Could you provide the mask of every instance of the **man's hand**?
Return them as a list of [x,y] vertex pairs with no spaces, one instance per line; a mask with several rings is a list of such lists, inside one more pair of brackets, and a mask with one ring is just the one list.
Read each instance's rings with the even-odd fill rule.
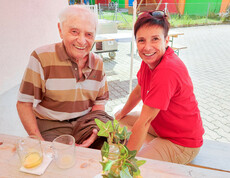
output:
[[81,144],[76,144],[76,146],[88,148],[97,138],[98,137],[97,134],[98,133],[97,129],[93,129],[93,132],[91,136]]

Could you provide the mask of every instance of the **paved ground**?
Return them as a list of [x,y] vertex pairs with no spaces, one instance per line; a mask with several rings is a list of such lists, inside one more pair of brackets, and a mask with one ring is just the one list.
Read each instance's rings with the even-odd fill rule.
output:
[[[205,135],[203,136],[207,139],[216,140],[223,142],[230,142],[230,53],[229,49],[230,45],[230,25],[220,25],[216,26],[206,26],[172,29],[172,31],[177,31],[184,32],[184,35],[174,40],[176,44],[186,45],[188,48],[181,51],[179,57],[183,60],[187,67],[194,84],[195,95],[196,95],[201,113],[205,130]],[[115,107],[124,103],[128,97],[130,72],[130,43],[119,43],[117,55],[115,60],[109,60],[107,54],[103,54],[105,67],[110,89],[110,99],[106,107],[106,111],[111,114],[112,114]],[[26,134],[17,115],[15,104],[19,84],[1,95],[0,96],[0,133],[12,134],[22,136]],[[136,78],[136,74],[139,68],[141,60],[138,56],[134,59],[133,84],[133,88],[137,83]]]
[[[172,31],[177,31],[184,32],[184,35],[175,39],[175,45],[178,44],[187,46],[188,48],[181,51],[179,55],[180,57],[186,65],[188,69],[194,85],[194,91],[198,101],[205,130],[205,135],[203,136],[207,139],[215,140],[223,142],[230,142],[230,49],[229,51],[230,43],[230,25],[215,25],[213,26],[204,26],[172,29]],[[110,99],[105,110],[111,114],[112,114],[115,107],[124,103],[127,99],[129,90],[130,64],[130,43],[119,43],[117,55],[116,59],[112,61],[108,59],[107,55],[102,54],[105,58],[104,62],[109,83],[110,91]],[[133,86],[137,85],[136,75],[141,61],[139,57],[134,58]]]

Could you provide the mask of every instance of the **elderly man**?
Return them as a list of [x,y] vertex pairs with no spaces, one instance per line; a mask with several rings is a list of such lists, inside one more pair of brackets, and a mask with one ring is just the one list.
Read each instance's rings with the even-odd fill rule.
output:
[[[73,5],[64,9],[60,14],[58,26],[59,32],[62,42],[41,47],[32,52],[29,63],[24,75],[20,88],[17,105],[18,114],[24,127],[29,135],[36,135],[42,140],[51,141],[58,136],[64,134],[73,134],[74,129],[78,123],[79,119],[94,111],[100,110],[104,111],[106,102],[109,96],[107,82],[103,67],[103,61],[95,54],[91,51],[95,38],[97,23],[97,16],[87,8],[81,6]],[[90,134],[79,146],[88,147],[97,139],[97,129],[91,129]]]

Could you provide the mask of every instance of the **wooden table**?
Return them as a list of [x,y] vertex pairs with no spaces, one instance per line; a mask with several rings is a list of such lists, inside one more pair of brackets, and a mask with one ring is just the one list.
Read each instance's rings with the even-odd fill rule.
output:
[[[97,175],[101,173],[102,168],[99,162],[101,158],[100,150],[93,150],[93,149],[77,147],[76,150],[76,162],[75,166],[69,169],[61,169],[57,167],[53,161],[51,163],[43,175],[39,176],[40,177],[54,178],[65,177],[63,178],[72,177],[92,178]],[[176,164],[160,161],[148,159],[144,159],[147,161],[145,164],[140,167],[142,178],[163,177],[209,177],[230,177],[229,173],[205,169]],[[19,171],[20,163],[15,147],[16,142],[19,137],[7,135],[0,134],[0,142],[2,143],[0,146],[0,177],[14,178],[15,177],[38,177],[31,174],[24,173]],[[42,142],[43,149],[48,147],[52,144],[49,142]],[[139,159],[143,159],[145,158],[137,158]]]
[[182,32],[169,32],[169,34],[170,40],[168,40],[172,43],[171,44],[170,46],[173,47],[174,38],[176,38],[180,35],[184,35],[184,33]]

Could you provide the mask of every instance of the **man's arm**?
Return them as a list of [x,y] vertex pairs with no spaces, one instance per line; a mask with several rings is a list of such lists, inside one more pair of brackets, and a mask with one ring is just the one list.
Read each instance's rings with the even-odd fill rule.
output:
[[122,110],[121,110],[116,113],[115,112],[115,116],[116,120],[119,120],[123,118],[127,114],[140,102],[141,98],[141,88],[139,84],[137,84],[137,85],[130,95],[127,101]]
[[105,110],[105,106],[103,105],[95,105],[93,106],[91,111],[100,110],[106,111]]
[[[29,135],[34,135],[38,136],[41,140],[44,140],[38,128],[38,127],[35,115],[34,116],[33,110],[32,103],[20,102],[19,100],[17,103],[17,108],[19,116],[24,127],[28,134]],[[94,129],[92,135],[86,140],[81,144],[75,146],[88,147],[96,140],[97,136],[97,131],[98,130]]]
[[143,144],[145,140],[150,126],[152,121],[154,120],[158,113],[159,113],[160,109],[153,108],[146,105],[143,105],[140,117],[138,119],[135,123],[131,131],[132,131],[132,133],[128,142],[127,147],[131,150],[135,150],[139,151],[139,150]]
[[28,134],[29,135],[34,135],[38,136],[41,140],[44,140],[42,136],[41,135],[40,131],[39,131],[37,123],[36,118],[33,112],[33,104],[31,103],[22,102],[18,101],[17,104],[17,108],[19,116],[24,127]]

